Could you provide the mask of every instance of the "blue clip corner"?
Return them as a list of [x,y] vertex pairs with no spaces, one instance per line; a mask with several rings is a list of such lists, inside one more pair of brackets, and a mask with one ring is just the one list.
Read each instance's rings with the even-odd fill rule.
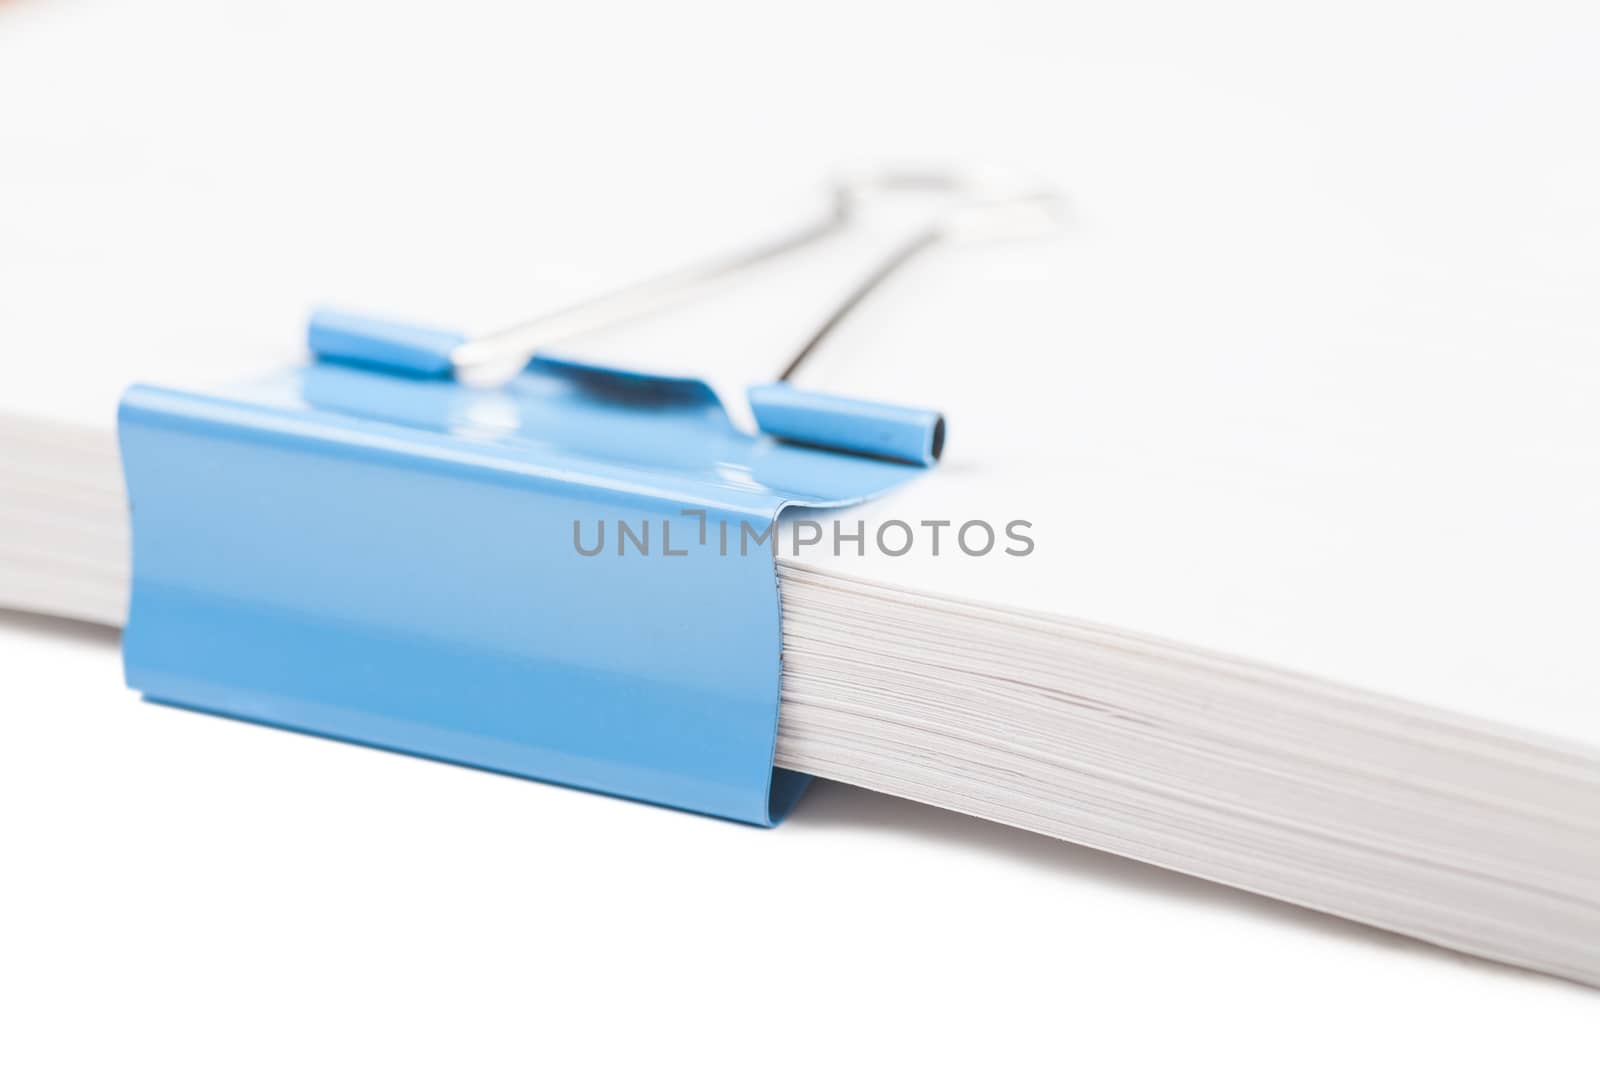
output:
[[778,515],[788,506],[840,506],[885,492],[918,473],[912,465],[740,433],[702,382],[626,375],[538,359],[508,388],[485,394],[439,378],[388,376],[320,362],[217,396],[134,386],[120,405],[119,437],[132,513],[134,574],[124,653],[127,683],[155,701],[763,825],[776,823],[802,792],[805,777],[772,768],[778,717],[781,635],[773,549]]

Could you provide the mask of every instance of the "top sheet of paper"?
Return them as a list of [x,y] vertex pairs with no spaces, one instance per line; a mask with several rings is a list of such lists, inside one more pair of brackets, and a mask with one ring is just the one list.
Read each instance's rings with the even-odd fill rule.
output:
[[[798,383],[945,409],[952,425],[946,464],[912,488],[849,519],[1028,521],[1037,548],[1027,558],[926,551],[824,561],[873,578],[1147,631],[1456,709],[1600,743],[1600,562],[1600,323],[1593,297],[1600,289],[1600,148],[1579,137],[1600,73],[1582,53],[1501,57],[1543,71],[1512,95],[1487,94],[1481,75],[1423,88],[1400,77],[1331,91],[1332,71],[1286,72],[1273,103],[1228,81],[1085,60],[1062,68],[1060,92],[1020,97],[1015,117],[952,115],[948,127],[886,137],[881,115],[843,132],[796,123],[768,152],[743,154],[733,123],[716,139],[618,140],[590,130],[582,156],[548,154],[549,130],[579,137],[539,70],[441,52],[427,78],[400,64],[371,88],[391,105],[365,116],[324,110],[321,90],[342,73],[314,35],[270,23],[215,26],[238,50],[132,54],[112,35],[81,35],[68,9],[17,13],[0,44],[0,99],[52,95],[55,107],[0,112],[0,284],[7,409],[109,425],[120,388],[133,379],[188,383],[233,378],[300,357],[304,312],[320,300],[469,328],[499,325],[790,225],[819,204],[810,180],[850,151],[953,149],[981,161],[988,123],[1026,122],[1039,132],[1037,168],[1072,194],[1074,224],[1055,241],[943,251],[911,268],[833,339]],[[874,247],[853,239],[691,309],[568,346],[582,356],[699,370],[723,384],[768,378]],[[92,84],[76,78],[66,55],[101,72]]]

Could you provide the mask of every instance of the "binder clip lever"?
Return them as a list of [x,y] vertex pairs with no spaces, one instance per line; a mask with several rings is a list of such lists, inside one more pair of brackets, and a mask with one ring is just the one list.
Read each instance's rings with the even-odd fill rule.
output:
[[651,278],[479,337],[328,309],[314,311],[308,330],[308,345],[317,358],[412,376],[452,378],[467,387],[494,388],[509,383],[551,345],[687,302],[708,288],[849,230],[882,199],[934,195],[945,206],[895,248],[854,286],[789,359],[774,383],[751,387],[749,399],[759,427],[785,439],[927,465],[940,457],[945,435],[943,418],[932,413],[796,389],[789,385],[802,366],[870,295],[908,264],[931,249],[954,242],[1045,232],[1060,223],[1061,199],[1053,190],[934,172],[892,172],[834,182],[828,212],[789,233]]

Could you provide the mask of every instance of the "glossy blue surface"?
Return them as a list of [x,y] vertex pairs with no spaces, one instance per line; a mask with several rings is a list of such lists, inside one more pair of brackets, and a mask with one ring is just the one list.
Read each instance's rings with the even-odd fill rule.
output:
[[833,394],[795,388],[781,381],[749,388],[748,399],[760,429],[788,441],[841,450],[925,466],[934,465],[943,449],[945,430],[943,417],[934,411],[880,403]]
[[326,363],[295,369],[218,397],[135,386],[123,399],[118,428],[133,517],[134,579],[124,650],[128,684],[158,701],[769,826],[783,815],[804,781],[773,768],[781,649],[776,577],[769,543],[755,540],[787,505],[836,506],[882,492],[916,474],[916,468],[740,434],[702,383],[617,374],[539,359],[508,388],[485,394],[441,380],[387,376]]
[[459,332],[394,321],[331,308],[314,310],[309,319],[307,337],[309,347],[319,358],[383,369],[413,376],[446,377],[453,373],[452,352],[467,339]]
[[[747,395],[758,425],[763,432],[796,443],[928,466],[936,462],[943,447],[944,420],[937,412],[794,388],[783,381],[751,387]],[[330,309],[320,309],[311,316],[308,332],[308,348],[319,360],[346,363],[405,376],[450,377],[453,373],[452,352],[467,339],[461,333]],[[641,378],[614,372],[620,377]],[[544,356],[547,366],[555,362]]]

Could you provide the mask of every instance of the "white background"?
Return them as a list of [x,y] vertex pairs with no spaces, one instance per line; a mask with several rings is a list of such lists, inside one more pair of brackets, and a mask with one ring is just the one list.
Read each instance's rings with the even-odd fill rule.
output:
[[[1580,5],[1345,5],[1316,14],[1269,5],[715,5],[109,5],[12,0],[0,21],[0,406],[102,422],[129,377],[236,373],[294,356],[305,306],[323,298],[473,325],[505,321],[794,218],[834,164],[907,159],[995,164],[1054,178],[1074,197],[1074,231],[1049,247],[981,250],[926,266],[816,369],[818,385],[849,376],[910,401],[950,405],[950,366],[1035,384],[1015,418],[951,424],[1035,456],[1039,484],[1081,473],[1080,437],[1135,464],[1180,451],[1312,438],[1345,493],[1381,469],[1333,461],[1372,434],[1406,435],[1436,500],[1403,548],[1426,563],[1411,595],[1458,639],[1412,649],[1395,638],[1420,629],[1397,608],[1346,641],[1279,624],[1249,573],[1315,585],[1318,556],[1273,547],[1315,534],[1324,513],[1291,509],[1280,536],[1234,548],[1239,575],[1212,565],[1226,538],[1189,512],[1133,531],[1153,569],[1129,605],[1126,580],[1072,589],[1074,613],[1184,636],[1206,627],[1212,643],[1460,707],[1529,695],[1592,720],[1594,564],[1582,554],[1595,506],[1579,491],[1547,514],[1465,503],[1516,490],[1529,465],[1493,462],[1510,440],[1550,483],[1585,484],[1600,344],[1600,33]],[[999,1050],[1090,1062],[1133,1054],[1261,1060],[1592,1058],[1598,1013],[1594,993],[1025,834],[822,783],[782,829],[768,833],[140,704],[122,691],[113,634],[6,615],[0,625],[0,1060],[566,1059],[615,1052],[820,1061],[869,1052],[973,1058]],[[662,327],[651,343],[690,363],[710,328],[724,357],[779,361],[785,331],[750,312]],[[1339,611],[1402,592],[1342,574],[1318,587]],[[1531,531],[1539,551],[1484,567],[1472,553]],[[1439,440],[1471,449],[1467,476],[1439,485]],[[1480,542],[1429,555],[1451,524],[1487,530]],[[1295,503],[1289,463],[1250,453]],[[1086,553],[1129,526],[1117,513],[1080,545]],[[1487,589],[1512,605],[1487,619],[1468,609]],[[1016,571],[987,581],[1038,593],[1033,575]],[[1186,555],[1153,529],[1196,531]],[[1404,477],[1376,498],[1404,509]]]

